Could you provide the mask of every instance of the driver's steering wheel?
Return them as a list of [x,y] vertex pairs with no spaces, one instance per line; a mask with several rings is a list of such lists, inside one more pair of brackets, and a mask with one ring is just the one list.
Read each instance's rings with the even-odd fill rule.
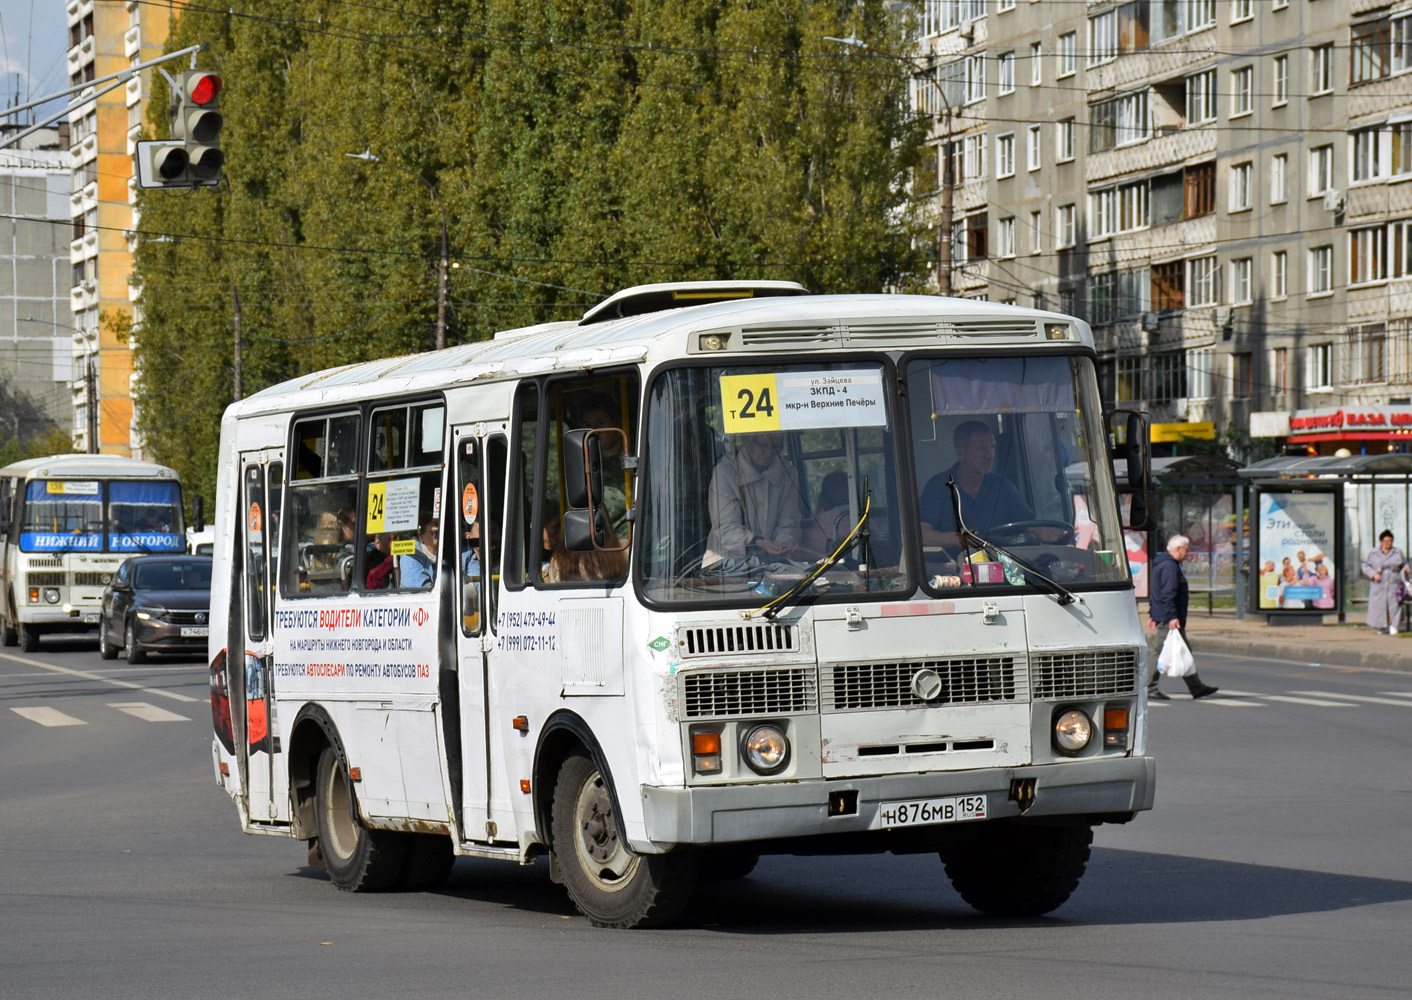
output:
[[1054,529],[1060,533],[1058,540],[1051,544],[1073,545],[1077,539],[1074,527],[1065,521],[1048,519],[1032,519],[1011,522],[991,528],[985,535],[1002,544],[1041,544],[1039,540],[1033,533],[1033,529],[1040,528]]

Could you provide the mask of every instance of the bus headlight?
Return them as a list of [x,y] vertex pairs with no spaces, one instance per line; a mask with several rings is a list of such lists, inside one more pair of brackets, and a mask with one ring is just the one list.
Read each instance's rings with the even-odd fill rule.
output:
[[46,588],[44,591],[44,598],[47,603],[56,604],[60,601],[60,591],[56,588]]
[[1091,741],[1093,733],[1093,723],[1088,714],[1079,709],[1070,709],[1057,715],[1055,719],[1053,736],[1055,748],[1065,754],[1076,754],[1083,750]]
[[758,774],[767,775],[777,773],[787,765],[789,757],[789,744],[784,732],[778,725],[768,723],[756,725],[747,731],[741,745],[742,755],[749,767]]

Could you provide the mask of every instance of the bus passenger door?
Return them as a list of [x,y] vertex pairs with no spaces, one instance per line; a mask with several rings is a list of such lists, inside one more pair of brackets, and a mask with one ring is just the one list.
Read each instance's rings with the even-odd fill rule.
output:
[[231,711],[243,714],[243,723],[232,727],[236,733],[244,733],[235,750],[244,760],[248,813],[252,822],[262,823],[280,819],[280,803],[288,803],[287,772],[275,763],[281,747],[275,713],[272,634],[273,600],[283,468],[283,451],[267,450],[242,455],[242,511],[243,575],[241,615],[244,649],[227,651],[227,670],[244,669],[243,684],[230,684],[230,692],[243,691],[243,697],[232,698]]
[[496,612],[504,496],[508,458],[506,438],[500,433],[487,435],[485,424],[453,428],[456,468],[455,518],[446,522],[455,525],[458,617],[457,643],[459,727],[461,766],[459,805],[463,837],[476,841],[513,840],[515,835],[510,816],[499,816],[491,804],[495,761],[491,753],[487,642]]

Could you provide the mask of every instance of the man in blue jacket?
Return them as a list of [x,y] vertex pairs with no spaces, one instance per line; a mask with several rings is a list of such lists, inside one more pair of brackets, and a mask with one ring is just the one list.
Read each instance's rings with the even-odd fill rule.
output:
[[[1159,690],[1158,658],[1170,631],[1179,630],[1183,639],[1191,649],[1190,635],[1186,628],[1189,598],[1188,583],[1180,565],[1189,552],[1190,539],[1177,533],[1168,540],[1166,552],[1156,555],[1150,570],[1149,597],[1149,664],[1148,695],[1150,700],[1169,700],[1169,696]],[[1202,682],[1195,670],[1183,678],[1194,700],[1217,693],[1218,688]]]

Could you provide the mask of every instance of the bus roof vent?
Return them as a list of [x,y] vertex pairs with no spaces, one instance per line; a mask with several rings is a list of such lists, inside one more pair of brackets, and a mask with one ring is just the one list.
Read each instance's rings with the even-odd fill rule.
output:
[[707,281],[651,284],[631,287],[620,291],[588,310],[581,318],[580,326],[671,309],[733,300],[811,294],[805,287],[794,281]]
[[745,326],[741,332],[741,347],[745,349],[794,349],[811,346],[832,347],[841,345],[841,337],[838,328],[833,326],[801,325]]
[[951,320],[949,325],[955,334],[965,336],[1022,337],[1035,338],[1037,331],[1034,320],[1020,320],[1002,319],[1000,320]]

